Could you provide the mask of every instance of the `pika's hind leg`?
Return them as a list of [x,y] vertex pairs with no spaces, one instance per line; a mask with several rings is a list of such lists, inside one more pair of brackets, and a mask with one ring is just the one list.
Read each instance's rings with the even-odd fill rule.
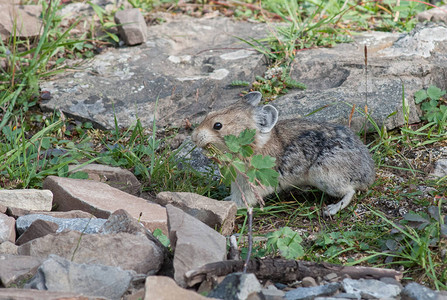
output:
[[326,217],[332,216],[336,214],[339,211],[343,209],[349,205],[352,199],[355,194],[355,191],[352,187],[344,196],[340,201],[334,204],[328,205],[323,211],[323,215]]

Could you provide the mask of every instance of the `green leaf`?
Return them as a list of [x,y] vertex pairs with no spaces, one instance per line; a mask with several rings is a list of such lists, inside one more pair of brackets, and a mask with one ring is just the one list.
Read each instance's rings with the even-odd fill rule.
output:
[[233,161],[233,163],[232,163],[234,167],[238,170],[243,173],[245,173],[246,169],[246,167],[245,163],[238,159],[238,160]]
[[51,147],[52,139],[51,137],[43,137],[41,140],[41,147],[46,150],[47,149],[49,149]]
[[250,144],[254,141],[255,133],[256,135],[256,130],[254,129],[246,129],[240,133],[238,139],[241,146]]
[[73,173],[68,176],[68,178],[79,179],[88,179],[89,177],[88,173],[82,171],[78,171],[78,172]]
[[429,223],[429,220],[428,220],[420,215],[416,213],[410,212],[403,216],[403,219],[408,221],[415,222]]
[[225,167],[221,168],[221,174],[224,184],[228,185],[232,184],[230,183],[235,180],[237,174],[235,168],[232,166],[228,167]]
[[234,153],[238,153],[240,149],[240,144],[237,137],[233,135],[226,135],[228,136],[224,136],[224,140],[226,144],[230,151]]
[[282,256],[287,259],[297,259],[303,257],[305,252],[303,248],[299,243],[287,241],[285,238],[284,240],[280,240],[278,243],[278,247]]
[[296,259],[300,257],[304,256],[304,251],[301,245],[302,239],[297,232],[293,231],[290,227],[284,227],[280,229],[267,235],[268,239],[267,248],[273,248],[274,251],[279,250],[282,256],[288,259]]
[[250,168],[246,174],[249,178],[249,181],[253,183],[255,183],[256,173],[257,170],[253,168],[251,168],[251,170]]
[[422,90],[417,91],[414,95],[415,99],[415,102],[418,104],[425,100],[428,96],[427,97],[427,93],[426,91],[422,89]]
[[256,170],[256,176],[263,185],[267,186],[276,187],[278,184],[278,177],[279,175],[275,170],[271,169],[263,169],[261,170]]
[[247,158],[254,154],[252,147],[248,145],[245,145],[240,148],[240,152],[242,155],[242,156]]
[[170,241],[168,237],[165,235],[163,233],[161,229],[158,228],[153,231],[153,235],[166,247],[168,247],[170,245]]
[[427,94],[429,98],[433,100],[437,100],[441,98],[442,96],[446,94],[446,91],[444,91],[439,88],[434,86],[430,86],[427,90]]
[[270,169],[276,166],[275,165],[276,158],[270,156],[254,155],[251,160],[251,164],[254,168],[259,169]]

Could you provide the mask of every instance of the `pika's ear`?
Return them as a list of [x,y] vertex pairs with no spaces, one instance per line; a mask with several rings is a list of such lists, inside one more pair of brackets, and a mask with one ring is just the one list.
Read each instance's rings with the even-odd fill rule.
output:
[[255,119],[258,126],[262,134],[263,133],[267,133],[271,131],[276,124],[278,120],[278,112],[276,108],[274,106],[270,105],[265,105],[263,106],[258,108],[255,113]]
[[243,97],[243,101],[248,104],[255,107],[256,106],[259,104],[262,98],[262,94],[260,92],[254,91],[256,92],[251,92],[246,95]]

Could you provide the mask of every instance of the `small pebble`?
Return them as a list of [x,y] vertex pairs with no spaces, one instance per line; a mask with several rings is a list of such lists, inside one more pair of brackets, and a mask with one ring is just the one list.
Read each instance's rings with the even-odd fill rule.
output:
[[302,286],[305,287],[312,287],[317,286],[317,284],[314,278],[310,277],[306,277],[302,279]]

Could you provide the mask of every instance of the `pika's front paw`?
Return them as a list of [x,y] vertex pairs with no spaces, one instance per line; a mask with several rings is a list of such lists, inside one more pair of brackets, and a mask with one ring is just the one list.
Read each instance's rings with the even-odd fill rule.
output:
[[336,213],[342,209],[341,205],[342,206],[340,202],[339,203],[333,204],[328,205],[324,210],[323,208],[323,216],[327,218],[331,216],[338,214]]

